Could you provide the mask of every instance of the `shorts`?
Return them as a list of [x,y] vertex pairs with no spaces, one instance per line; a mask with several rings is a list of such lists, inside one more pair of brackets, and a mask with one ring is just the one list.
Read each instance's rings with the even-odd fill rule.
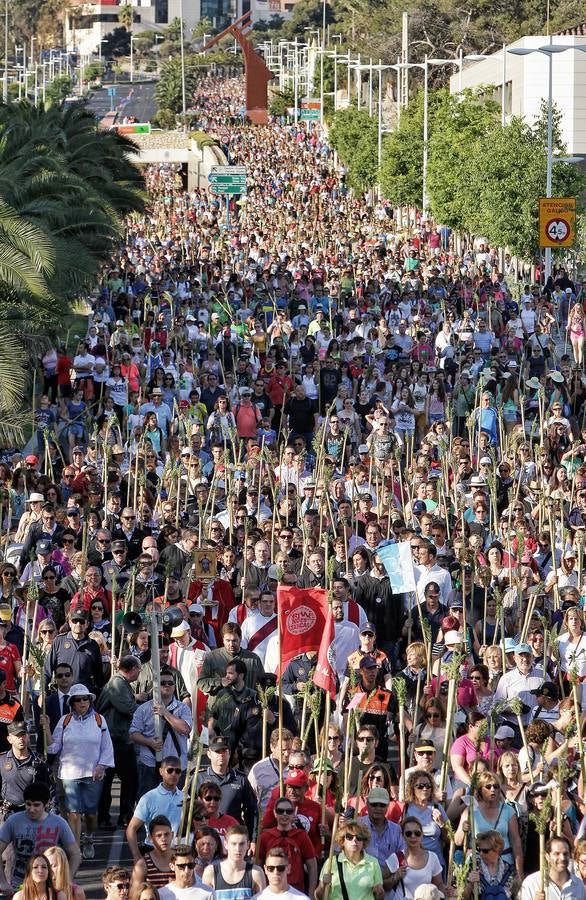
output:
[[73,780],[62,780],[65,797],[65,804],[68,812],[93,815],[97,814],[99,802],[102,790],[103,780],[98,780],[94,781],[90,776]]

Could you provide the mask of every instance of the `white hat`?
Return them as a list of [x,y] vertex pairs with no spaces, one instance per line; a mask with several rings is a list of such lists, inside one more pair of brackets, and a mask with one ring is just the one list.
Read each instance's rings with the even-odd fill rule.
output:
[[27,502],[43,502],[45,499],[43,495],[44,494],[34,492],[29,495]]
[[413,895],[413,900],[441,900],[445,896],[434,884],[421,884],[416,889]]
[[525,383],[526,387],[528,387],[534,390],[537,390],[542,386],[537,378],[533,377],[534,378],[529,378]]
[[454,630],[450,630],[445,633],[444,640],[445,645],[454,645],[459,644],[463,642],[463,636],[458,632]]
[[204,614],[204,608],[201,604],[197,603],[196,603],[189,605],[189,612],[200,614]]
[[555,371],[553,371],[549,373],[548,377],[552,380],[557,383],[563,383],[565,379],[561,372]]
[[187,632],[190,632],[190,626],[186,621],[182,621],[181,623],[174,628],[171,632],[171,638],[175,639],[180,637]]
[[96,700],[96,695],[89,690],[86,686],[80,683],[77,683],[72,686],[69,691],[69,696],[70,700],[76,697],[87,697],[89,696],[92,702]]

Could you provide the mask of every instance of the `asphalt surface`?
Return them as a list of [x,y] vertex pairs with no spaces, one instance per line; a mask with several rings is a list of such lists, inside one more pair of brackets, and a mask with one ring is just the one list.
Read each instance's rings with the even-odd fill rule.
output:
[[[114,832],[107,832],[99,831],[94,835],[95,859],[91,861],[83,860],[75,878],[75,883],[81,886],[84,890],[88,900],[103,900],[104,892],[102,885],[102,874],[109,865],[121,865],[131,871],[133,866],[132,858],[123,829],[118,829]],[[119,784],[116,778],[113,785],[113,799],[110,816],[112,821],[116,822],[118,813],[119,795]]]
[[[108,85],[92,92],[88,101],[88,107],[100,120],[113,109],[117,111],[120,119],[126,116],[134,116],[137,121],[142,123],[149,122],[156,111],[156,103],[154,98],[155,82],[136,83],[127,83]],[[115,93],[114,97],[110,97],[108,92],[111,88]]]

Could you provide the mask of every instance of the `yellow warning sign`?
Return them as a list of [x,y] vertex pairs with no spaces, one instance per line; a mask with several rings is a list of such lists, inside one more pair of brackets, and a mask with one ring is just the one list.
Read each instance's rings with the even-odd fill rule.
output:
[[539,205],[539,243],[542,248],[550,248],[569,247],[574,244],[576,228],[576,198],[540,198]]

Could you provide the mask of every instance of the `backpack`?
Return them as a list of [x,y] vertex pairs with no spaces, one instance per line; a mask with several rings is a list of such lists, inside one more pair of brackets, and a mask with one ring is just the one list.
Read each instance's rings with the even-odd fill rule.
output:
[[[102,725],[103,721],[102,717],[98,712],[94,712],[95,721],[99,729],[102,730]],[[64,718],[63,727],[63,732],[69,724],[72,719],[72,713],[68,713]]]
[[480,885],[480,895],[483,900],[508,900],[509,896],[505,890],[505,886],[511,877],[513,868],[510,864],[505,862],[503,875],[499,882],[495,884],[486,884],[481,876]]

